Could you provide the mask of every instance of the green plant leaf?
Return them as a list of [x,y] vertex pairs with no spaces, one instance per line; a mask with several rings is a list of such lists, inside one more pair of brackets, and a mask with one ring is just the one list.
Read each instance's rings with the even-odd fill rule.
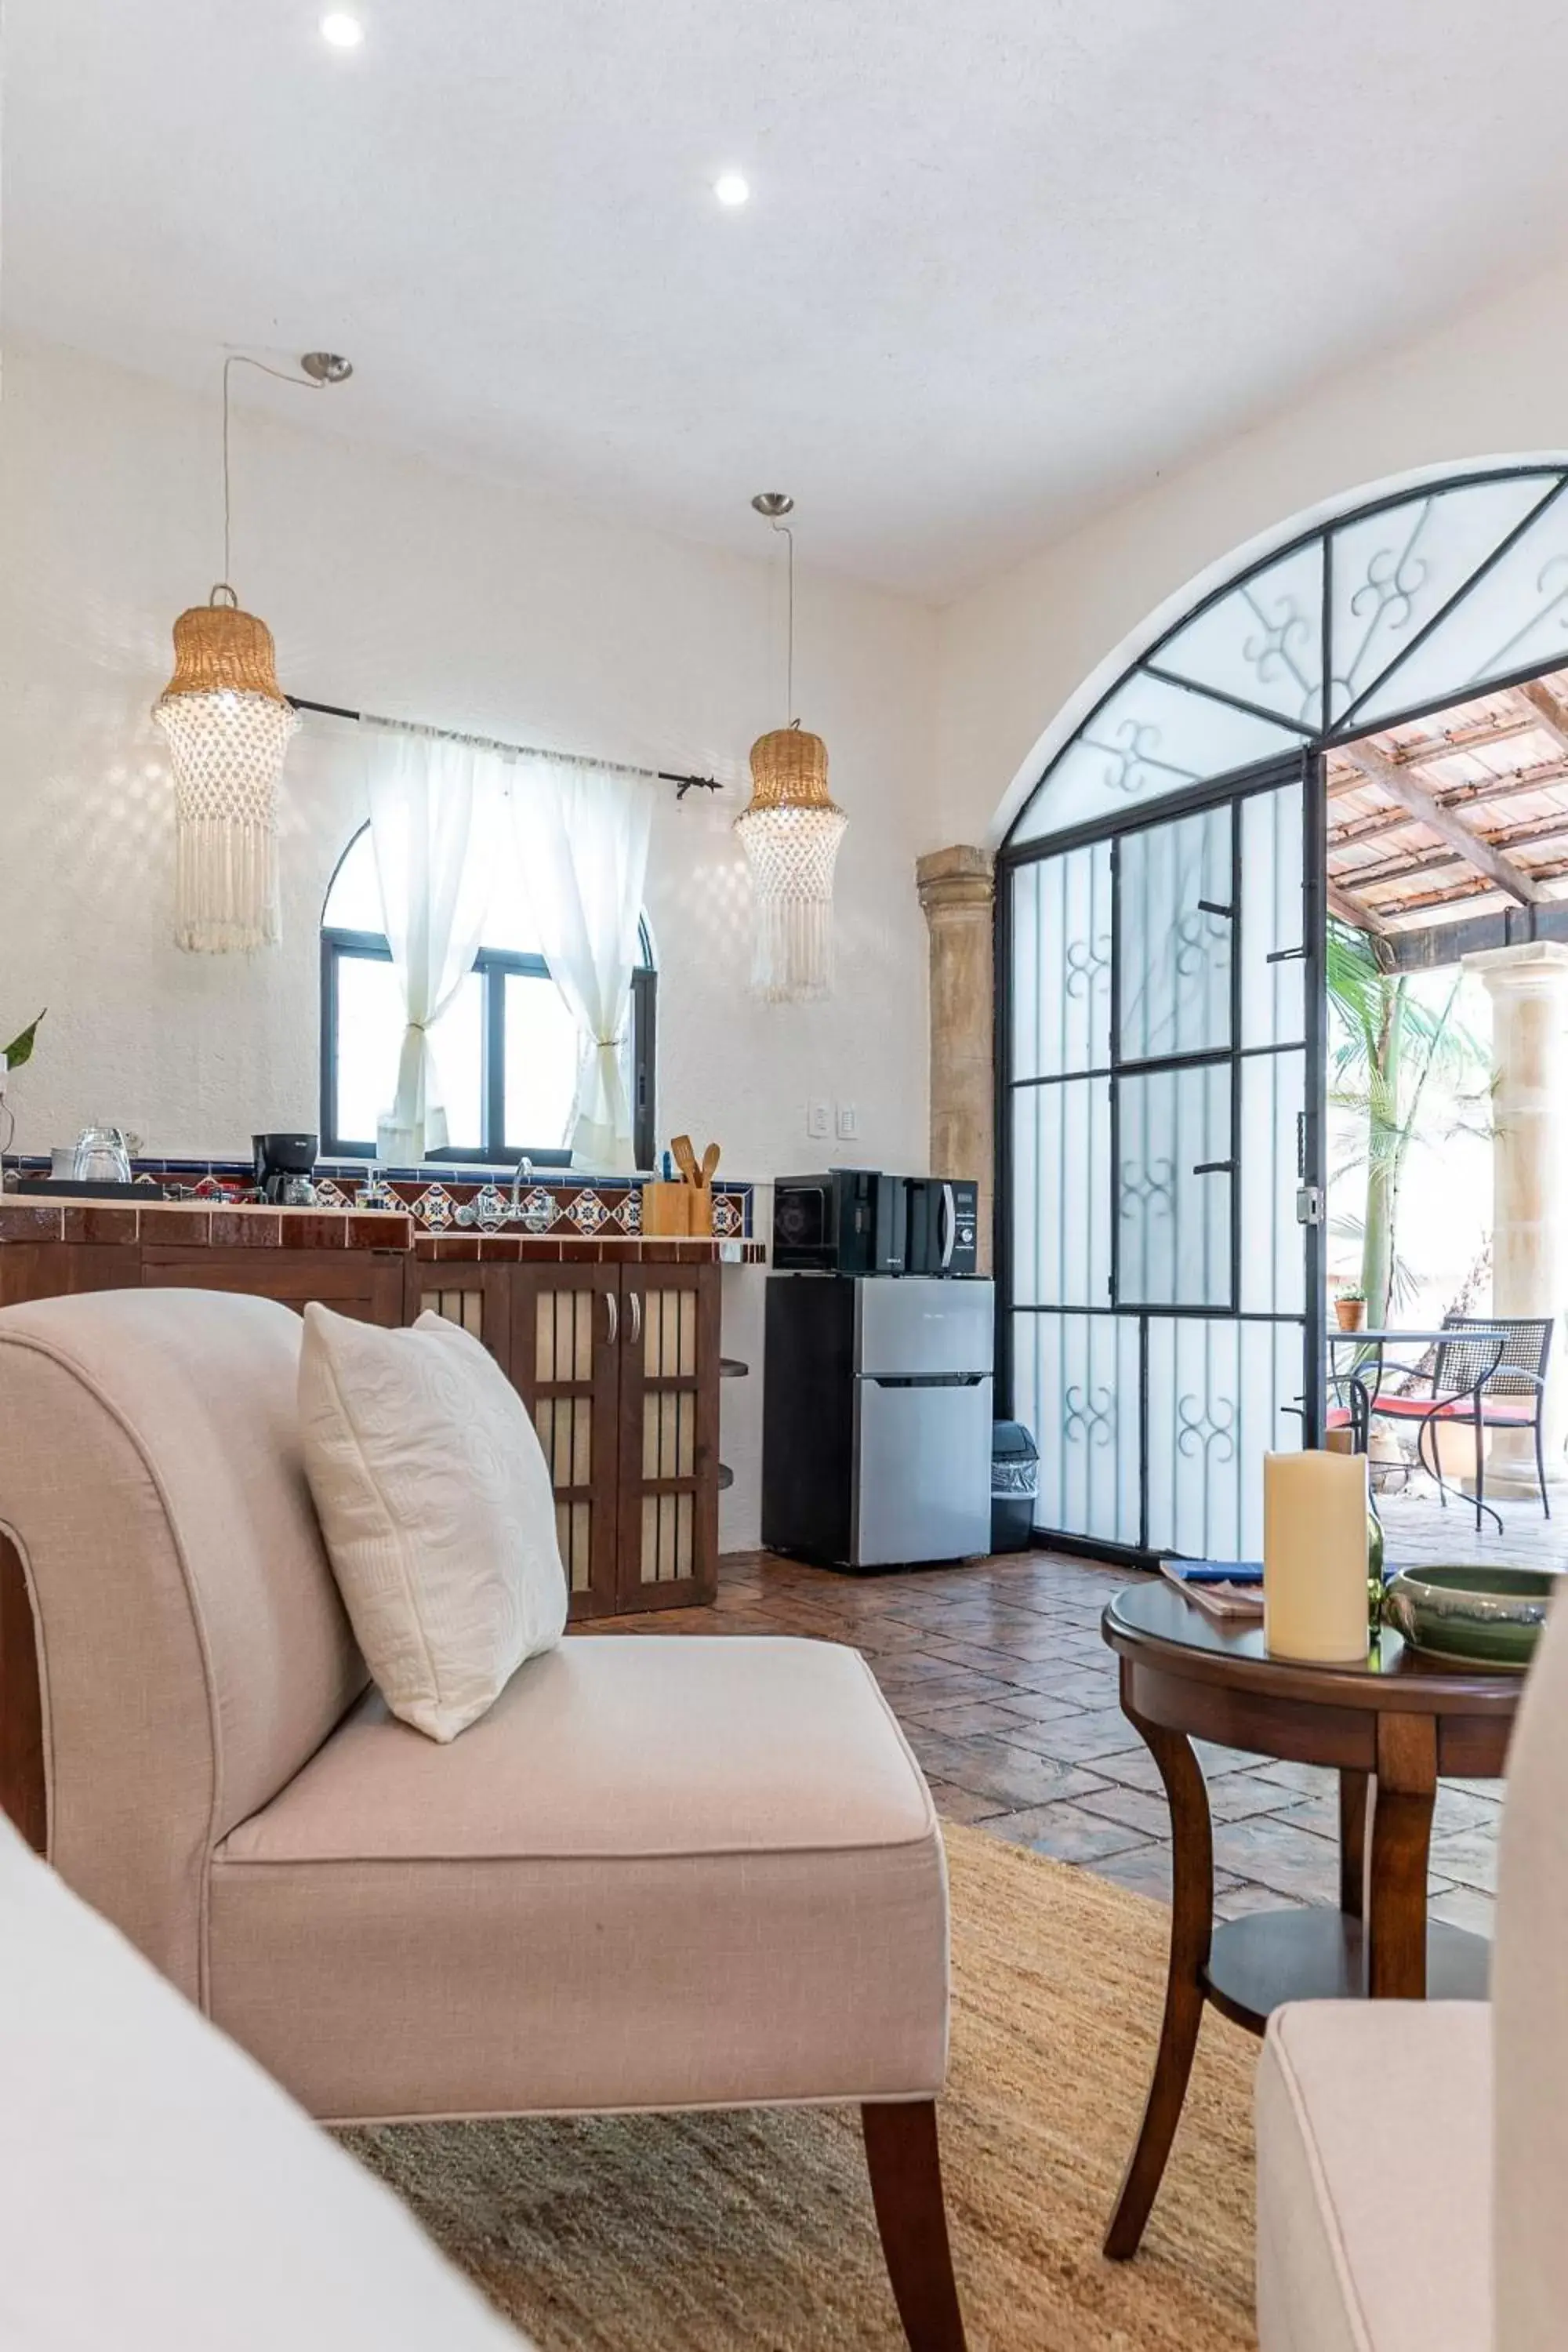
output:
[[47,1006],[0,1054],[0,1061],[7,1070],[21,1068],[32,1056],[37,1030],[47,1010]]

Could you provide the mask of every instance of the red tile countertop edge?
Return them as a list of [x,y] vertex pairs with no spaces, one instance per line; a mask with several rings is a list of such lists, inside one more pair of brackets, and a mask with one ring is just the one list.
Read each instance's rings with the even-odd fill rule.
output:
[[538,1235],[514,1233],[431,1233],[420,1231],[408,1213],[271,1208],[70,1201],[57,1204],[32,1199],[0,1201],[0,1244],[55,1243],[104,1246],[152,1244],[182,1247],[388,1250],[430,1261],[456,1264],[579,1263],[765,1263],[765,1249],[755,1240]]

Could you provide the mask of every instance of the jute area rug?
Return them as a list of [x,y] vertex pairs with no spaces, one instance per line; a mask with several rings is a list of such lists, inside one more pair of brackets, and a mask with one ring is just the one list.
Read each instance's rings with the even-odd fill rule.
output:
[[[1209,2011],[1182,2125],[1141,2255],[1130,2264],[1107,2264],[1098,2251],[1146,2092],[1162,2006],[1168,1914],[1153,1902],[973,1830],[946,1825],[952,1892],[954,1990],[952,2070],[940,2119],[956,2268],[972,2352],[1228,2352],[1252,2345],[1252,2041]],[[363,2129],[343,2137],[361,2159],[396,2189],[454,2261],[547,2352],[900,2352],[903,2342],[880,2260],[854,2111],[798,2108],[732,2115]]]

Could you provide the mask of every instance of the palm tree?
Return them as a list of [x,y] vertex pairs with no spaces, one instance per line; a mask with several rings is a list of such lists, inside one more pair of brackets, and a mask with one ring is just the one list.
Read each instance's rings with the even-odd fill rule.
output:
[[1440,1142],[1458,1133],[1489,1133],[1490,1062],[1486,1048],[1455,1016],[1461,976],[1458,971],[1436,1012],[1414,992],[1410,974],[1394,972],[1384,943],[1332,919],[1328,930],[1326,970],[1331,1018],[1330,1104],[1359,1118],[1363,1135],[1356,1152],[1335,1171],[1337,1176],[1365,1167],[1364,1214],[1336,1219],[1336,1230],[1360,1236],[1367,1323],[1384,1324],[1391,1302],[1415,1287],[1415,1277],[1396,1255],[1399,1192],[1409,1147],[1419,1130],[1426,1142]]

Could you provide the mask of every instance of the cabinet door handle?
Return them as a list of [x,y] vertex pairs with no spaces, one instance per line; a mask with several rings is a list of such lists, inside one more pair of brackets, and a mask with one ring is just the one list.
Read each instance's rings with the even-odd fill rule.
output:
[[641,1335],[641,1303],[640,1293],[631,1292],[628,1298],[630,1317],[629,1344],[635,1348],[639,1343]]
[[616,1296],[613,1290],[606,1290],[605,1295],[608,1316],[607,1344],[613,1347],[616,1342],[618,1335],[618,1305]]

